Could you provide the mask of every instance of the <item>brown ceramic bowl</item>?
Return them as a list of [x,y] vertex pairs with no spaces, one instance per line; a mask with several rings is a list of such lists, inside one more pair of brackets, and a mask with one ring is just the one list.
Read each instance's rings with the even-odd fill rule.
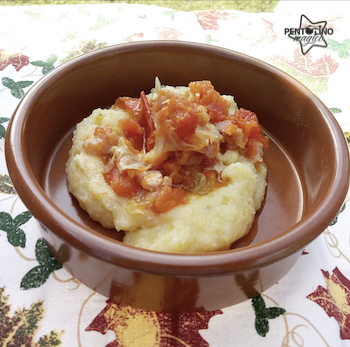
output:
[[[51,71],[32,87],[18,106],[7,130],[6,155],[10,176],[20,197],[42,226],[44,237],[56,258],[75,277],[91,288],[116,301],[150,310],[179,311],[212,310],[239,303],[269,288],[288,272],[301,254],[304,247],[318,236],[333,221],[345,198],[348,185],[348,153],[343,134],[331,113],[320,100],[301,84],[283,72],[263,62],[239,53],[212,46],[193,43],[163,41],[130,43],[108,47],[79,57]],[[245,238],[233,244],[231,250],[207,254],[185,255],[147,251],[124,245],[121,241],[121,233],[105,229],[90,219],[67,190],[64,168],[71,142],[72,132],[76,124],[98,107],[109,108],[120,95],[138,97],[141,90],[148,92],[153,86],[156,75],[164,85],[185,85],[194,80],[210,80],[220,93],[233,95],[239,106],[254,111],[270,140],[270,146],[265,152],[265,159],[268,166],[268,185],[265,203],[258,215],[251,231]]]

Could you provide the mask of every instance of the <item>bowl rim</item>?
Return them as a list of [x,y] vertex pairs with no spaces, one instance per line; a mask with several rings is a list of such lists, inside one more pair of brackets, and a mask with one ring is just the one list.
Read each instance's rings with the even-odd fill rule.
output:
[[[159,274],[190,276],[215,275],[255,268],[272,263],[298,251],[311,242],[327,228],[339,210],[346,196],[349,183],[349,160],[348,147],[342,130],[330,110],[306,87],[294,78],[277,68],[261,60],[230,49],[196,42],[166,40],[162,41],[144,41],[116,44],[81,55],[53,69],[34,84],[19,103],[9,123],[5,140],[5,154],[9,173],[18,195],[33,215],[37,219],[60,238],[93,256],[123,267]],[[255,66],[295,85],[320,109],[334,142],[336,165],[334,177],[330,191],[306,219],[273,238],[237,249],[200,254],[188,254],[168,253],[146,250],[127,245],[117,240],[112,240],[77,222],[58,208],[35,179],[28,160],[22,156],[21,135],[25,128],[26,116],[25,109],[45,90],[46,84],[50,85],[64,74],[71,72],[79,66],[90,63],[103,57],[128,51],[170,48],[176,49],[181,47],[199,51],[210,50],[210,54],[233,58]],[[304,230],[311,230],[307,234]]]

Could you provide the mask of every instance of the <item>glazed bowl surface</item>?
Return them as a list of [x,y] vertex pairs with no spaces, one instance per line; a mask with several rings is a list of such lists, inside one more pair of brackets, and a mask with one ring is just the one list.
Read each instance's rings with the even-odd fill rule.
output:
[[[209,45],[176,41],[145,41],[112,46],[89,53],[69,61],[48,73],[29,90],[16,109],[8,127],[5,145],[6,158],[10,176],[21,199],[41,225],[44,237],[57,260],[76,278],[94,290],[119,302],[148,310],[182,312],[218,309],[241,302],[269,288],[285,275],[301,255],[303,248],[323,232],[335,217],[345,198],[348,187],[349,166],[347,145],[340,127],[327,107],[303,85],[288,75],[268,64],[237,52]],[[119,96],[139,97],[140,91],[149,92],[154,85],[156,75],[163,84],[177,86],[200,80],[210,80],[219,93],[233,95],[238,105],[256,113],[264,131],[270,137],[270,145],[265,151],[265,161],[268,167],[268,183],[265,200],[248,235],[233,244],[230,250],[210,253],[181,255],[143,250],[122,244],[122,232],[106,229],[90,219],[67,189],[65,167],[75,125],[95,109],[111,107]]]

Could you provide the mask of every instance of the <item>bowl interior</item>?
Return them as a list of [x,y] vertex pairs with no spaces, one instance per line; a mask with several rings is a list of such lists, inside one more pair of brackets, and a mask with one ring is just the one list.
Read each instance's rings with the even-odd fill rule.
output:
[[[281,240],[283,235],[287,235],[285,240],[278,246],[272,245],[267,254],[278,250],[272,247],[285,247],[290,252],[296,251],[315,238],[332,220],[346,194],[347,182],[342,182],[347,175],[347,148],[340,129],[331,114],[321,102],[297,81],[269,65],[235,52],[204,45],[175,42],[145,42],[110,47],[86,55],[67,63],[48,74],[29,92],[17,110],[17,118],[11,127],[21,129],[21,138],[12,142],[19,142],[24,164],[45,194],[71,219],[109,240],[122,240],[122,234],[104,228],[90,219],[67,190],[64,168],[71,142],[72,133],[76,124],[98,107],[109,108],[119,96],[138,97],[143,89],[147,94],[154,85],[155,76],[159,77],[163,85],[185,85],[194,80],[210,80],[219,93],[233,95],[239,107],[249,109],[256,113],[264,130],[271,140],[269,148],[265,150],[265,159],[268,166],[268,186],[264,206],[258,214],[252,229],[246,237],[233,244],[231,248],[240,249],[268,243],[272,240]],[[43,198],[39,205],[36,201],[33,213],[46,224],[53,223],[52,218],[46,215]],[[30,194],[27,190],[21,198],[29,203]]]
[[[289,155],[280,145],[278,141],[269,134],[270,140],[270,144],[265,156],[265,160],[269,168],[268,186],[263,207],[259,211],[255,219],[253,226],[248,234],[243,238],[232,244],[231,248],[239,248],[251,244],[255,244],[278,235],[292,227],[301,220],[304,206],[303,189],[302,179],[299,174]],[[98,223],[93,221],[84,210],[81,209],[76,199],[68,192],[66,183],[65,164],[68,159],[68,152],[72,143],[72,135],[73,129],[70,130],[56,146],[44,169],[42,184],[48,195],[62,211],[83,225],[97,231],[101,234],[116,240],[122,241],[124,233],[104,228]],[[288,184],[281,184],[283,177],[288,177]],[[271,221],[271,215],[277,216]]]

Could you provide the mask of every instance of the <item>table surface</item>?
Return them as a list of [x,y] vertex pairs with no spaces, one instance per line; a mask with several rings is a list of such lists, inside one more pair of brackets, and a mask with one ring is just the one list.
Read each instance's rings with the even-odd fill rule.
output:
[[[72,277],[51,255],[46,247],[37,223],[19,198],[8,176],[4,152],[4,140],[8,122],[14,110],[29,88],[46,73],[75,56],[113,44],[144,40],[174,40],[193,41],[233,49],[260,59],[279,68],[300,81],[322,100],[333,113],[348,138],[350,128],[350,105],[348,81],[350,69],[350,30],[350,3],[345,1],[300,2],[282,1],[272,6],[265,2],[268,12],[258,13],[219,9],[184,11],[152,5],[132,4],[90,4],[30,6],[0,6],[0,336],[0,346],[65,346],[69,347],[130,346],[189,346],[193,347],[216,346],[306,346],[350,346],[350,208],[346,207],[347,199],[338,215],[327,229],[303,250],[303,254],[289,273],[271,288],[254,299],[213,312],[186,314],[165,314],[148,312],[110,302]],[[300,43],[288,36],[286,29],[298,28],[303,14],[311,24],[326,21],[327,32],[319,43],[301,47]]]

